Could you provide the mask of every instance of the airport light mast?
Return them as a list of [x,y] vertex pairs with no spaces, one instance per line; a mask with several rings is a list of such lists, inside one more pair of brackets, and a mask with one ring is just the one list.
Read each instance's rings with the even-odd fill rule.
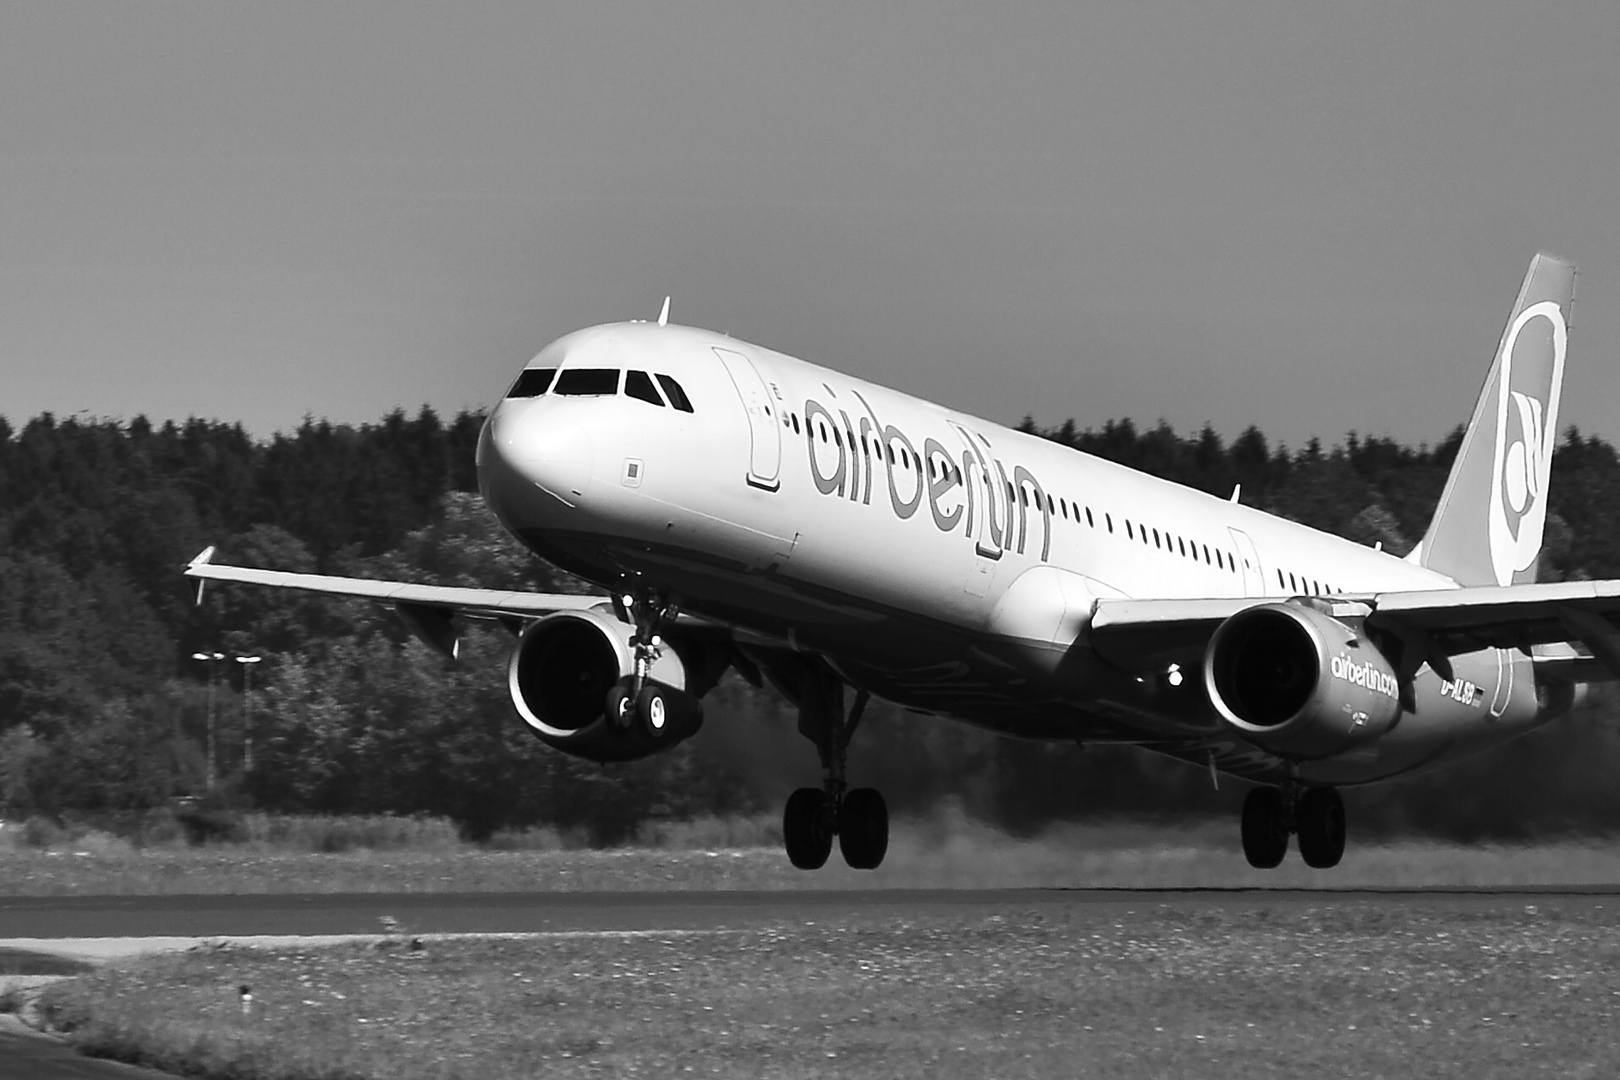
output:
[[214,791],[216,780],[216,702],[217,662],[225,660],[227,656],[220,652],[194,652],[191,659],[208,663],[209,682],[208,688],[206,735],[206,789],[210,792]]
[[253,768],[253,748],[251,722],[252,682],[253,665],[260,663],[263,658],[257,655],[238,655],[233,659],[242,666],[244,691],[243,708],[243,734],[244,746],[243,769],[244,773],[250,773]]

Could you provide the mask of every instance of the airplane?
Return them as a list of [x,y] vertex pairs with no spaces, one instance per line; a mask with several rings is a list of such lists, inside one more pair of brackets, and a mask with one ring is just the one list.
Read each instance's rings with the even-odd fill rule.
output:
[[1128,744],[1250,781],[1239,830],[1251,866],[1277,867],[1294,841],[1308,867],[1338,865],[1348,831],[1340,788],[1410,774],[1497,746],[1569,712],[1589,682],[1620,678],[1620,581],[1537,581],[1575,281],[1574,265],[1540,253],[1524,278],[1430,526],[1404,558],[1142,473],[1043,439],[709,330],[656,321],[619,322],[571,332],[541,349],[486,417],[476,452],[480,491],[501,524],[533,553],[605,590],[602,596],[534,594],[309,575],[219,564],[209,547],[184,570],[199,590],[207,580],[292,588],[388,603],[422,641],[453,659],[464,619],[496,620],[515,636],[506,676],[515,713],[547,745],[598,763],[660,753],[702,726],[702,699],[728,670],[782,691],[819,758],[824,783],[792,792],[782,816],[786,854],[797,868],[823,867],[835,842],[850,867],[877,868],[888,849],[889,815],[880,792],[846,785],[849,744],[871,699],[1029,739]]

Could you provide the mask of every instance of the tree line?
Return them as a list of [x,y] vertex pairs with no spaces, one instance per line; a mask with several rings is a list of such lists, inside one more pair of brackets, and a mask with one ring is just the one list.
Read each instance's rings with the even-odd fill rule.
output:
[[[218,544],[221,560],[282,569],[560,592],[583,587],[523,551],[481,507],[472,457],[483,415],[465,412],[447,420],[426,408],[355,427],[308,419],[294,431],[255,441],[239,425],[193,419],[181,424],[38,416],[16,430],[0,418],[0,809],[16,813],[137,813],[188,795],[280,812],[439,814],[454,818],[470,836],[545,822],[614,842],[648,819],[773,810],[795,785],[817,782],[815,756],[780,699],[729,676],[708,702],[705,730],[665,755],[605,768],[550,751],[528,736],[506,699],[504,666],[511,639],[502,629],[472,626],[456,666],[416,643],[385,608],[243,587],[211,587],[197,606],[179,569],[206,544]],[[1211,785],[1207,772],[1127,749],[1022,742],[874,704],[852,750],[852,781],[881,786],[897,812],[921,812],[949,797],[984,819],[1024,833],[1058,820],[1122,814],[1178,818],[1234,811],[1242,784]],[[1292,450],[1251,427],[1229,443],[1209,428],[1190,435],[1122,420],[1081,431],[1072,421],[1047,430],[1026,419],[1023,430],[1224,497],[1239,485],[1244,503],[1402,554],[1423,532],[1461,438],[1461,429],[1431,448],[1353,434],[1329,448],[1314,440]],[[1620,822],[1620,800],[1610,779],[1620,755],[1613,697],[1600,691],[1572,718],[1482,758],[1408,781],[1348,793],[1358,828],[1486,838],[1607,829]],[[1620,577],[1620,463],[1608,442],[1568,429],[1555,453],[1543,577]]]

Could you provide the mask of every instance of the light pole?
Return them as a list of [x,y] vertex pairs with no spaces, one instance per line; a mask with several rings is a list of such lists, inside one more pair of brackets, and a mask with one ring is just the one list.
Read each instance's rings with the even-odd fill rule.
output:
[[242,665],[244,685],[243,711],[244,773],[251,773],[253,766],[253,748],[251,728],[251,677],[253,666],[261,662],[262,657],[255,655],[236,655],[235,661]]
[[209,792],[214,791],[216,776],[215,728],[216,726],[215,709],[217,662],[225,660],[225,655],[220,652],[197,652],[191,655],[193,660],[209,663],[209,686],[207,704],[206,750],[206,787]]

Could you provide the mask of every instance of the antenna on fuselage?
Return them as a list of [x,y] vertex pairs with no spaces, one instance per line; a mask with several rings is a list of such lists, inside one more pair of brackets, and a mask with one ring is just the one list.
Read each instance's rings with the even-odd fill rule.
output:
[[1241,491],[1241,484],[1235,484],[1229,499],[1229,502],[1235,504],[1239,502]]
[[659,316],[657,322],[659,326],[666,326],[670,310],[671,296],[666,296]]

